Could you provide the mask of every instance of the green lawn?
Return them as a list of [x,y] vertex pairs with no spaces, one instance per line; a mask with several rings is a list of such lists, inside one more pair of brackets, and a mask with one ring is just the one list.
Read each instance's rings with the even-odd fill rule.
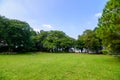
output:
[[38,53],[36,54],[30,54],[12,55],[0,55],[0,80],[120,80],[120,61],[115,57],[107,55],[98,55],[80,54],[67,54],[53,53]]

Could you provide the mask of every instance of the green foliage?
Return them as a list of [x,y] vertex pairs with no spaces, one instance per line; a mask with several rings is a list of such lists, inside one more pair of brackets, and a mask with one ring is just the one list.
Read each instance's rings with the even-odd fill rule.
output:
[[[20,51],[41,51],[58,52],[69,52],[70,49],[75,47],[82,50],[80,51],[82,52],[84,47],[85,48],[88,50],[90,50],[97,53],[100,48],[101,45],[99,40],[96,36],[94,32],[95,31],[88,30],[84,31],[83,35],[79,36],[78,40],[77,41],[74,39],[65,34],[64,32],[55,30],[53,31],[45,31],[41,30],[41,31],[37,33],[34,31],[32,29],[29,25],[28,23],[18,20],[9,19],[2,16],[0,16],[0,48],[1,51],[17,52]],[[115,40],[114,42],[116,42]],[[3,50],[4,49],[6,50]]]
[[78,36],[78,38],[76,42],[76,48],[81,50],[81,53],[85,47],[85,41],[83,37],[84,36]]
[[107,50],[102,50],[102,53],[105,54],[105,55],[111,53]]
[[55,52],[62,51],[66,51],[68,52],[70,48],[74,47],[74,42],[76,41],[72,38],[66,35],[64,32],[55,30],[53,31],[45,31],[41,30],[41,31],[37,33],[30,27],[28,23],[18,20],[10,19],[6,18],[2,16],[0,16],[0,51],[4,52],[5,51],[11,52],[28,51],[48,51]]
[[45,40],[43,40],[43,45],[50,50],[52,50],[52,52],[57,51],[59,51],[59,49],[63,51],[68,51],[69,49],[69,48],[73,47],[73,45],[74,39],[71,38],[67,36],[64,32],[60,31],[49,31],[51,32],[47,32],[49,33]]
[[74,42],[76,41],[72,38],[71,38],[64,33],[65,32],[55,30],[53,31],[40,31],[40,33],[39,33],[35,36],[33,36],[33,40],[35,41],[36,47],[38,51],[42,51],[57,52],[62,52],[67,51],[68,52],[70,48],[74,47]]
[[32,44],[30,43],[32,43],[31,40],[31,32],[32,30],[28,23],[22,21],[10,19],[8,19],[4,17],[0,17],[1,22],[0,23],[0,45],[1,43],[0,48],[3,49],[1,48],[6,49],[6,51],[12,52],[13,51],[29,51],[30,48]]
[[40,31],[40,33],[38,33],[34,36],[32,37],[35,45],[34,47],[36,50],[37,51],[46,51],[46,49],[43,44],[44,44],[44,40],[45,40],[49,33],[46,31]]
[[97,55],[75,54],[74,53],[72,54],[63,53],[59,54],[41,53],[28,53],[30,54],[14,55],[0,55],[0,80],[120,80],[120,62],[116,57],[105,55]]
[[77,43],[78,46],[76,46],[80,49],[81,49],[82,52],[83,48],[86,48],[87,50],[87,52],[92,51],[93,53],[97,53],[100,52],[101,48],[102,50],[101,40],[97,37],[96,36],[95,32],[91,30],[85,30],[82,35],[78,37],[78,42],[77,40],[78,45]]
[[109,0],[106,5],[104,9],[103,8],[103,13],[101,18],[99,20],[98,27],[96,31],[96,32],[99,38],[100,37],[102,40],[103,44],[105,48],[112,52],[120,53],[120,0]]

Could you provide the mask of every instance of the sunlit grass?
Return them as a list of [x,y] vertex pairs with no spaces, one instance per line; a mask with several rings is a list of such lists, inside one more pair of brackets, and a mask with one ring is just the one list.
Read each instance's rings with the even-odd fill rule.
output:
[[71,54],[65,53],[67,54],[53,53],[37,53],[35,54],[31,54],[13,55],[0,55],[0,80],[120,80],[120,61],[115,57],[107,55],[97,55],[79,54]]

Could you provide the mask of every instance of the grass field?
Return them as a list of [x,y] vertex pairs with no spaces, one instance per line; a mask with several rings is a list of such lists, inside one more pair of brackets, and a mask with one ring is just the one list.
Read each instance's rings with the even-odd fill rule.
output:
[[54,54],[50,53],[38,53],[36,54],[30,54],[12,55],[0,55],[0,80],[120,80],[120,61],[115,57],[107,55],[98,55],[80,54],[62,54],[58,53]]

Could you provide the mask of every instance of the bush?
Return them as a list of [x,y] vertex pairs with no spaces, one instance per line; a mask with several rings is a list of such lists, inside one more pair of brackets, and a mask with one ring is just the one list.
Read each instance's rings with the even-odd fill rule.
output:
[[106,55],[107,54],[109,54],[109,51],[107,50],[102,50],[102,53]]

